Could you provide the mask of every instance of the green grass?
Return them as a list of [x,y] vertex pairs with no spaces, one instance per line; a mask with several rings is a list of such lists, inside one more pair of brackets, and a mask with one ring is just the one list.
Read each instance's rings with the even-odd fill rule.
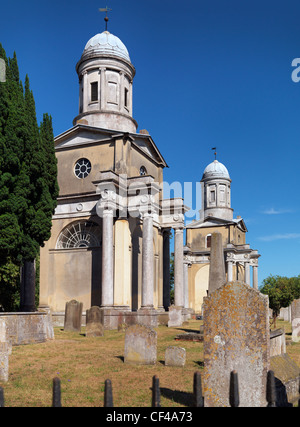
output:
[[[9,357],[9,382],[0,384],[4,388],[5,406],[26,406],[39,407],[52,406],[52,381],[54,377],[60,377],[61,383],[62,405],[74,407],[91,406],[103,406],[104,396],[104,382],[108,378],[112,381],[114,405],[123,407],[146,406],[151,406],[151,398],[152,376],[157,375],[160,381],[161,397],[161,405],[168,407],[184,407],[192,404],[193,376],[195,371],[203,371],[203,344],[199,342],[181,341],[174,341],[175,336],[188,330],[199,330],[200,321],[191,320],[188,325],[181,328],[169,328],[162,326],[156,328],[158,336],[157,361],[156,365],[128,365],[123,362],[125,333],[117,331],[105,331],[104,337],[90,338],[85,337],[83,328],[81,334],[66,332],[59,328],[55,328],[55,339],[44,343],[13,347],[12,353]],[[170,345],[184,347],[186,351],[186,363],[184,367],[170,367],[164,365],[164,351]],[[300,365],[300,343],[287,345],[287,353]],[[288,343],[290,340],[291,329],[289,323],[278,321],[276,327],[285,327]]]

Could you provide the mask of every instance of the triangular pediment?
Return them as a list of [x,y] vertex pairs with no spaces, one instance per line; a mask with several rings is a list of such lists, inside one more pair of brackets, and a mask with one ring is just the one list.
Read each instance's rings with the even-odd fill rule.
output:
[[248,231],[244,221],[242,218],[238,218],[230,220],[210,216],[206,217],[206,218],[191,222],[190,224],[187,224],[186,228],[196,229],[212,227],[217,227],[229,225],[235,225],[240,229],[245,232],[247,232]]
[[110,131],[103,129],[93,127],[84,125],[77,125],[55,137],[55,149],[58,150],[67,149],[84,145],[96,143],[103,141],[104,142],[123,133],[118,132]]
[[126,137],[130,139],[134,149],[138,150],[148,157],[149,159],[162,166],[167,168],[167,165],[164,159],[150,135],[142,134],[135,134],[104,129],[80,124],[78,124],[54,138],[56,151],[70,149],[92,144],[98,144],[102,142],[104,143],[110,140],[112,141],[118,138]]

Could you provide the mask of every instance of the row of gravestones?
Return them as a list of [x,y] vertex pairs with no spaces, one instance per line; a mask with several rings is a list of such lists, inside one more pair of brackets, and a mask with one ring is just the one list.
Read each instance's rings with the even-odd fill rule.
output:
[[[82,319],[83,303],[75,300],[72,300],[66,303],[65,311],[64,326],[64,331],[80,332],[81,330]],[[89,337],[104,336],[103,316],[103,312],[99,306],[92,306],[91,308],[86,310],[86,336]]]
[[[126,328],[125,340],[124,363],[149,364],[155,364],[157,359],[157,333],[150,327],[138,324]],[[72,300],[66,303],[64,327],[65,331],[81,332],[82,312],[83,304],[75,300]],[[86,336],[91,337],[104,336],[103,319],[103,312],[98,306],[94,306],[86,311]],[[172,346],[168,346],[165,352],[165,366],[184,366],[186,358],[186,352],[184,348]]]

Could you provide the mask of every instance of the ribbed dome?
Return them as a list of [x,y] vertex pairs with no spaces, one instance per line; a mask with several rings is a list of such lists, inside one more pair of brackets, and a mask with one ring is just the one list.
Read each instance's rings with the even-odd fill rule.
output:
[[227,169],[223,164],[216,160],[215,160],[207,166],[204,171],[202,178],[202,180],[210,178],[221,178],[230,179],[229,173]]
[[107,31],[97,34],[90,39],[87,43],[85,47],[82,56],[82,60],[86,57],[94,56],[111,55],[119,57],[126,60],[130,62],[130,59],[128,51],[126,47],[120,39]]

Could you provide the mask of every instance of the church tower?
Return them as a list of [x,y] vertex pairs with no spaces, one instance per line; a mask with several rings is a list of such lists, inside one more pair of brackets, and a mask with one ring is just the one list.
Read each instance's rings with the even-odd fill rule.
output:
[[222,239],[226,277],[226,281],[239,280],[251,286],[251,268],[252,270],[252,286],[258,289],[258,261],[259,255],[257,250],[253,250],[246,241],[247,228],[243,219],[239,216],[233,219],[233,210],[231,206],[231,179],[228,170],[222,163],[215,159],[204,170],[201,181],[202,199],[202,206],[200,212],[200,219],[192,222],[186,226],[186,245],[184,249],[184,266],[188,283],[190,307],[197,313],[201,313],[203,299],[207,294],[209,277],[210,261],[211,239],[213,233],[221,233]]
[[79,115],[74,119],[73,124],[80,123],[101,128],[130,132],[136,132],[137,128],[137,123],[132,117],[132,84],[135,73],[135,69],[131,62],[127,48],[119,38],[107,31],[105,31],[92,37],[87,43],[84,49],[81,57],[76,66],[76,70],[79,78]]
[[229,220],[233,220],[233,210],[231,207],[231,191],[230,193],[231,180],[227,168],[217,160],[215,160],[207,166],[204,171],[201,182],[202,190],[202,208],[200,212],[200,219],[203,219],[209,216]]
[[50,310],[54,324],[62,325],[66,302],[75,299],[83,303],[83,313],[92,306],[99,306],[103,313],[103,321],[106,329],[116,329],[123,319],[150,325],[157,325],[159,313],[167,318],[170,301],[169,279],[170,273],[170,249],[169,236],[171,228],[175,228],[175,287],[176,305],[184,307],[183,272],[183,235],[185,206],[182,199],[166,200],[162,197],[163,169],[168,166],[149,133],[145,130],[137,131],[137,125],[132,112],[132,88],[135,70],[126,47],[120,39],[106,30],[89,38],[76,66],[79,82],[79,111],[73,122],[73,127],[55,137],[55,146],[58,168],[59,197],[57,207],[52,219],[51,237],[41,250],[40,308]]

